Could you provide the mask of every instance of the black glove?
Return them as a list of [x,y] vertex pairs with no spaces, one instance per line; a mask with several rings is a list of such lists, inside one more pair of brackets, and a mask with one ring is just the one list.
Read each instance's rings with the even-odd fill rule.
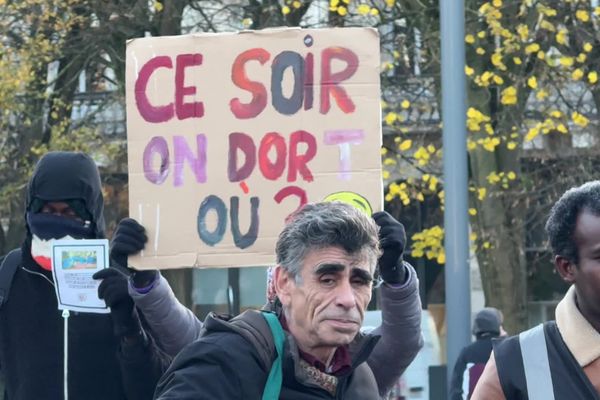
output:
[[103,279],[98,288],[98,297],[105,300],[107,306],[111,308],[111,314],[115,335],[118,337],[135,336],[141,332],[141,323],[133,301],[128,292],[128,276],[116,268],[111,267],[97,272],[93,276],[94,279]]
[[372,217],[380,228],[379,232],[380,246],[383,252],[378,262],[380,276],[386,283],[395,284],[400,284],[406,282],[407,270],[403,263],[403,254],[406,242],[406,233],[403,225],[386,212],[375,212]]
[[[110,251],[110,258],[120,267],[127,268],[128,264],[127,260],[128,256],[138,253],[144,248],[147,238],[144,227],[135,220],[131,218],[125,218],[120,221],[114,233]],[[143,288],[149,286],[156,278],[157,271],[149,270],[142,271],[128,270],[131,272],[133,284],[136,288]]]

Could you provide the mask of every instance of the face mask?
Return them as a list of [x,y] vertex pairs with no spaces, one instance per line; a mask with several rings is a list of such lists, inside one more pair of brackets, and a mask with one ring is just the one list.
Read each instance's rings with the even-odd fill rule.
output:
[[38,265],[47,270],[51,270],[52,249],[52,245],[55,240],[68,239],[89,239],[94,238],[94,233],[89,221],[84,222],[56,215],[39,213],[37,214],[27,213],[27,223],[32,234],[31,249],[31,255]]

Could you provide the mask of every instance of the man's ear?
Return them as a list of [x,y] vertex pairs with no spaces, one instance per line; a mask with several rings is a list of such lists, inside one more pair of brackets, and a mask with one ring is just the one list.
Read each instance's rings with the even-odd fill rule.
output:
[[293,279],[287,271],[282,267],[278,265],[275,269],[274,274],[274,278],[275,290],[279,299],[283,305],[289,305],[291,298],[291,286],[295,283]]
[[576,270],[577,266],[572,262],[568,259],[562,256],[556,255],[554,261],[556,270],[565,282],[571,284],[575,282],[576,274]]

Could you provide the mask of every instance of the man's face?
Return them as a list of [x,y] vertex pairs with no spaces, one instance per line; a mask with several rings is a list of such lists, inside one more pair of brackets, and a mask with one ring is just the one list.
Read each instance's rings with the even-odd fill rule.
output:
[[328,247],[310,251],[304,259],[298,283],[281,268],[277,268],[276,275],[277,292],[286,312],[286,317],[289,328],[301,349],[325,361],[335,348],[351,342],[360,329],[364,316],[364,312],[371,298],[373,265],[369,263],[365,254],[353,255],[338,247]]
[[579,258],[579,262],[577,266],[573,265],[571,275],[563,276],[566,281],[574,283],[576,289],[578,305],[582,313],[588,320],[600,323],[600,217],[585,211],[578,216],[574,233],[574,239],[578,250]]
[[43,207],[39,210],[40,213],[51,214],[71,219],[82,221],[82,220],[77,214],[69,205],[68,203],[64,202],[56,201],[58,202],[49,202],[45,203]]

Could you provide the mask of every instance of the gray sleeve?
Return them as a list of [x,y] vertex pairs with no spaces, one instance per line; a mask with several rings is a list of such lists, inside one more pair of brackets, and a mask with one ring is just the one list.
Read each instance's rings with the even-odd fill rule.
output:
[[399,287],[393,287],[383,283],[379,288],[381,296],[382,324],[371,333],[382,336],[367,361],[373,372],[381,395],[387,393],[416,356],[423,345],[423,338],[421,330],[421,303],[418,290],[418,280],[415,269],[405,262],[409,272],[409,276],[406,283]]
[[187,308],[178,301],[166,279],[159,272],[154,287],[148,292],[143,294],[136,291],[130,283],[129,288],[129,293],[133,299],[138,309],[143,315],[153,337],[160,348],[170,356],[174,356],[185,346],[198,338],[202,327],[202,322]]

